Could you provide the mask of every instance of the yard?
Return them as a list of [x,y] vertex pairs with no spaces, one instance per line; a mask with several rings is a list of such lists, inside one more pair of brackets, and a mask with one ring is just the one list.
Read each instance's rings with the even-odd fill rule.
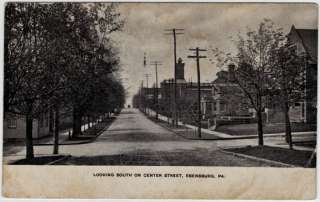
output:
[[[148,117],[150,120],[160,125],[161,126],[166,128],[178,135],[186,139],[192,139],[196,140],[199,139],[198,134],[196,129],[191,129],[183,125],[173,126],[167,122],[153,117]],[[202,130],[201,137],[202,140],[207,139],[207,140],[210,139],[210,140],[219,139],[219,138],[213,135],[206,133],[203,131]]]
[[315,167],[316,165],[316,156],[312,156],[313,152],[311,151],[305,151],[293,150],[282,148],[266,146],[249,146],[247,147],[231,149],[227,149],[226,151],[231,151],[231,152],[243,154],[256,157],[270,160],[284,163],[296,166],[303,167]]
[[[223,125],[216,128],[216,131],[228,134],[237,136],[238,135],[257,135],[257,124],[255,123],[251,123],[249,124],[245,124],[227,125]],[[281,133],[285,132],[285,124],[283,123],[278,123],[274,124],[264,124],[263,129],[264,134]],[[291,123],[292,131],[294,132],[315,131],[316,131],[316,124],[296,123]]]

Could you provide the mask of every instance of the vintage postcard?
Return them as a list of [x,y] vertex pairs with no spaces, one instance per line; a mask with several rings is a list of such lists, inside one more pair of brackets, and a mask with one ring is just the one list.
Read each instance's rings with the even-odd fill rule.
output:
[[317,119],[318,19],[318,4],[311,2],[274,3],[170,2],[57,2],[18,2],[8,1],[1,4],[4,12],[3,53],[3,95],[2,138],[3,142],[2,171],[2,196],[10,198],[103,198],[178,199],[316,199]]

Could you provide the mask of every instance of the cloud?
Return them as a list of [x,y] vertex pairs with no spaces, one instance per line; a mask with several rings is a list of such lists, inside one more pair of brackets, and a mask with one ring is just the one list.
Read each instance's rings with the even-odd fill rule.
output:
[[[113,35],[113,39],[118,42],[123,71],[121,74],[128,79],[125,85],[130,86],[128,103],[132,96],[137,92],[145,73],[153,74],[149,82],[151,85],[155,80],[153,67],[143,68],[143,53],[146,52],[149,60],[160,60],[163,64],[159,70],[159,81],[164,79],[173,77],[173,43],[172,36],[168,36],[164,35],[164,29],[176,27],[185,29],[185,34],[177,37],[177,47],[178,57],[182,57],[186,64],[185,77],[187,80],[191,77],[196,78],[195,61],[186,58],[191,53],[188,49],[198,46],[202,48],[216,47],[225,51],[229,51],[234,48],[229,36],[234,36],[239,32],[245,32],[246,27],[255,28],[264,18],[268,18],[275,22],[276,25],[283,27],[285,32],[288,32],[292,24],[299,28],[316,28],[318,23],[317,5],[309,3],[203,3],[119,3],[119,11],[126,21],[123,32]],[[202,81],[212,81],[215,77],[215,73],[219,70],[208,60],[201,60],[201,73]]]

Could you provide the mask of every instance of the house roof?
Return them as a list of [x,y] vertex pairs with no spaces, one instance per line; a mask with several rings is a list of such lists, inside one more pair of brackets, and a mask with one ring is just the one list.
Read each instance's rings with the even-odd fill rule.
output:
[[296,30],[297,33],[302,41],[304,47],[307,52],[311,58],[314,62],[317,62],[317,57],[318,53],[317,53],[318,35],[318,30],[314,29],[298,29],[293,26],[292,28]]
[[233,81],[231,76],[233,76],[228,72],[230,71],[226,71],[222,70],[223,71],[219,71],[216,75],[217,75],[217,78],[211,83],[216,84],[232,84],[235,82]]
[[233,84],[229,85],[219,86],[220,85],[214,86],[220,90],[220,93],[233,94],[238,93],[242,93],[242,91],[240,87],[236,85],[231,85]]
[[225,78],[217,77],[219,78],[217,78],[211,83],[215,84],[219,84],[226,83],[227,82]]

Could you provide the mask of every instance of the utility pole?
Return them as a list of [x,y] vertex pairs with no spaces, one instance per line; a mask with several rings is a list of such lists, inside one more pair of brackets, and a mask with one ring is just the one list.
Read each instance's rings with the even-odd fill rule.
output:
[[183,34],[184,29],[178,29],[174,28],[172,29],[168,29],[164,30],[166,31],[165,35],[173,35],[174,49],[174,101],[173,108],[174,108],[173,112],[173,116],[172,116],[174,120],[173,123],[174,125],[178,125],[177,114],[177,90],[176,73],[176,66],[177,62],[176,52],[176,36],[179,35],[183,35],[184,33]]
[[155,87],[156,91],[155,92],[155,102],[156,108],[155,106],[156,112],[156,119],[158,119],[159,104],[158,99],[158,87],[159,89],[158,84],[158,66],[162,65],[163,64],[159,61],[152,61],[150,64],[155,66],[155,76],[156,80]]
[[143,84],[143,80],[141,80],[141,83],[139,93],[139,110],[142,111],[143,110],[142,95]]
[[[147,106],[146,108],[147,103],[146,100],[147,102],[146,95],[146,88],[144,91],[143,88],[144,90],[143,79],[141,84],[142,86],[141,88],[143,92],[143,97],[144,101],[143,106],[144,104],[143,108],[144,106],[144,112],[146,115],[147,110],[146,112]],[[145,69],[146,67],[146,53],[144,52],[143,61],[143,65]],[[148,86],[148,81],[147,84]]]
[[[169,79],[169,85],[170,101],[170,108],[171,112],[175,111],[173,110],[174,106],[174,98],[173,94],[174,90],[174,79]],[[171,113],[171,124],[175,125],[174,124],[174,120],[173,113]]]
[[146,108],[146,112],[148,115],[148,104],[149,106],[148,102],[149,88],[148,83],[150,74],[145,74],[146,80],[146,85],[145,94],[145,98],[146,104],[145,102]]
[[151,74],[145,74],[146,80],[146,88],[148,88],[148,83],[150,75]]
[[144,51],[144,65],[143,63],[145,69],[146,65],[146,53]]
[[198,135],[200,139],[201,137],[201,118],[202,120],[201,114],[201,110],[200,101],[201,97],[200,80],[200,61],[199,63],[200,58],[206,58],[206,56],[201,56],[200,57],[199,52],[203,51],[201,52],[208,51],[204,49],[199,49],[198,47],[194,49],[189,49],[190,51],[194,51],[196,55],[188,56],[188,58],[196,58],[197,66],[197,70],[198,88]]

